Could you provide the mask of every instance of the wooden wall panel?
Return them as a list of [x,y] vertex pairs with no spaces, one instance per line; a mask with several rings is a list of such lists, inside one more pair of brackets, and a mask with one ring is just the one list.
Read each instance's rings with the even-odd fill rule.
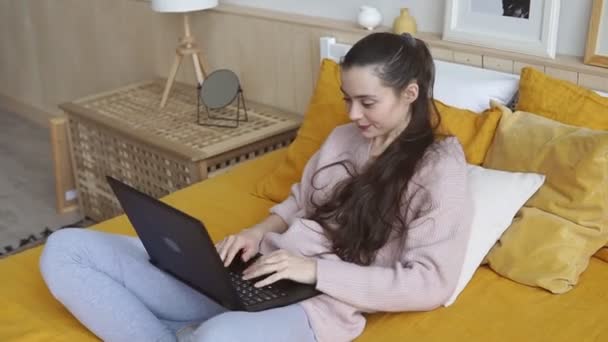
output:
[[145,2],[118,0],[90,1],[68,0],[42,1],[30,0],[0,1],[1,34],[0,45],[0,94],[40,109],[50,114],[59,114],[58,104],[78,97],[116,87],[127,83],[154,76],[156,61],[155,33],[158,29],[157,24],[153,19],[155,15]]
[[[246,99],[249,99],[302,113],[305,109],[311,93],[313,82],[310,70],[310,51],[314,45],[309,31],[301,27],[278,21],[271,21],[254,17],[247,18],[237,15],[225,13],[200,12],[193,17],[193,31],[212,70],[227,68],[235,72],[240,78]],[[184,61],[177,80],[191,84],[195,83],[193,70],[191,61]],[[160,58],[167,63],[167,71],[171,60],[168,56]],[[159,74],[166,74],[162,66]],[[166,51],[175,50],[167,46]]]
[[545,67],[544,65],[534,64],[516,61],[514,61],[514,73],[516,74],[520,74],[522,69],[525,67],[532,67],[542,72],[545,72]]
[[454,61],[457,63],[469,65],[477,67],[483,67],[482,58],[484,57],[480,54],[461,52],[456,51],[455,53],[454,51]]
[[492,57],[490,56],[483,56],[483,68],[493,70],[509,73],[514,73],[514,61],[512,60]]
[[446,61],[453,61],[454,57],[454,51],[452,50],[441,48],[435,48],[431,47],[430,50],[433,57],[435,59]]
[[604,92],[608,92],[608,79],[606,78],[599,77],[595,75],[584,74],[580,73],[578,79],[579,85],[593,89],[599,90]]
[[[182,14],[154,13],[145,0],[56,0],[52,1],[22,0],[0,1],[0,99],[10,99],[12,105],[21,101],[24,110],[35,108],[50,114],[58,114],[57,104],[138,81],[168,74],[179,38],[183,33]],[[296,15],[229,5],[222,5],[214,10],[197,12],[191,15],[192,30],[211,69],[228,68],[240,75],[246,99],[304,113],[318,75],[319,57],[318,38],[329,35],[344,43],[353,43],[370,32],[357,28],[355,23]],[[438,59],[449,60],[518,74],[523,66],[532,65],[554,76],[589,85],[600,84],[602,89],[608,77],[608,70],[582,64],[582,57],[559,56],[553,60],[443,41],[438,34],[421,33],[417,36],[426,41]],[[177,76],[178,81],[194,84],[195,78],[191,60],[184,59]],[[389,29],[381,26],[380,31]]]
[[309,31],[301,27],[294,27],[290,33],[294,39],[291,47],[293,58],[293,63],[292,67],[293,73],[293,80],[287,80],[283,87],[293,82],[293,87],[295,95],[295,110],[299,113],[305,113],[311,96],[313,92],[313,88],[317,78],[313,78],[312,66],[315,65],[311,58],[310,52],[314,46],[318,46],[317,40],[312,38]]
[[571,82],[575,84],[578,84],[578,73],[574,71],[560,69],[552,67],[546,67],[545,69],[545,73],[550,76],[560,79],[566,80]]
[[[301,113],[305,112],[309,100],[316,80],[320,62],[318,41],[321,36],[332,35],[342,41],[355,43],[366,31],[342,32],[331,29],[299,25],[279,20],[271,20],[257,16],[220,12],[203,12],[196,15],[195,32],[210,32],[206,35],[195,33],[212,68],[230,68],[238,74],[242,83],[246,98]],[[191,68],[189,64],[181,80],[188,83],[193,81],[187,77]]]

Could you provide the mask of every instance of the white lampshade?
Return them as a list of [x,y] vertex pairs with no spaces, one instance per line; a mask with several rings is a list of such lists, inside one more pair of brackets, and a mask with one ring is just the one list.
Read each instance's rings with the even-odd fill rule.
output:
[[218,5],[218,0],[152,0],[151,5],[153,10],[157,12],[189,12],[194,11],[203,10],[215,7]]

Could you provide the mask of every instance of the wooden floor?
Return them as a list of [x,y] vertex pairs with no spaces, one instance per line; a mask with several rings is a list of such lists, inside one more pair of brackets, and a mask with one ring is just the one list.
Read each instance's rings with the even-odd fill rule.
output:
[[51,152],[48,128],[33,123],[15,114],[0,111],[0,257],[19,247],[23,240],[33,241],[42,237],[45,230],[55,230],[60,227],[78,222],[80,218],[80,213],[76,212],[65,215],[58,215],[55,210],[54,176],[52,166]]

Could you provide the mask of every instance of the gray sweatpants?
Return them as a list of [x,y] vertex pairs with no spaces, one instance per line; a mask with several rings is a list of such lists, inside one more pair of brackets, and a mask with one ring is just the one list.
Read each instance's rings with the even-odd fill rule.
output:
[[305,312],[299,304],[253,313],[228,310],[149,263],[149,258],[139,239],[131,237],[84,229],[66,228],[54,233],[49,237],[40,260],[41,273],[52,294],[82,323],[104,341],[176,341],[175,331],[185,326],[202,322],[194,333],[194,341],[295,341],[309,342],[315,340]]

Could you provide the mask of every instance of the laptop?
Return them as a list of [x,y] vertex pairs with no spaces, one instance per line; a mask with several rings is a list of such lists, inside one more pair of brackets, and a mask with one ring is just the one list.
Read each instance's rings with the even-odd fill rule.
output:
[[230,310],[249,311],[260,311],[296,303],[319,294],[313,285],[302,284],[288,280],[282,280],[261,288],[254,287],[255,282],[270,275],[248,280],[242,280],[242,271],[262,255],[259,254],[246,263],[242,261],[239,253],[229,267],[225,267],[203,223],[197,219],[129,186],[114,178],[107,176],[106,178],[150,257],[150,262],[154,265]]

